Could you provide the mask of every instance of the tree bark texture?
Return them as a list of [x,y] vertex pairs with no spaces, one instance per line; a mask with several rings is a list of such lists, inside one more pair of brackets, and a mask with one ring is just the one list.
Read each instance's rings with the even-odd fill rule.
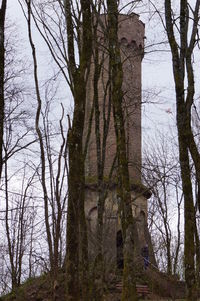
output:
[[72,13],[73,9],[71,0],[64,0],[67,30],[68,54],[68,70],[72,85],[72,92],[74,100],[74,109],[72,125],[69,130],[68,137],[69,167],[68,190],[67,232],[67,247],[66,266],[67,288],[68,300],[78,301],[81,297],[81,292],[83,300],[88,300],[88,252],[87,231],[84,207],[85,181],[84,158],[83,141],[83,136],[85,112],[87,77],[89,70],[92,51],[92,42],[91,38],[92,34],[91,19],[91,4],[89,0],[80,0],[80,11],[82,15],[82,22],[81,27],[77,28],[81,38],[81,42],[79,46],[79,63],[77,66],[75,59],[75,50],[74,43],[75,39],[74,26]]
[[133,219],[131,201],[131,200],[128,165],[126,146],[126,141],[124,124],[123,107],[122,109],[123,95],[122,87],[123,77],[122,64],[121,60],[120,49],[118,41],[118,8],[116,0],[107,1],[108,17],[108,32],[109,54],[111,77],[111,94],[113,109],[114,123],[116,135],[118,166],[118,196],[121,202],[122,216],[122,225],[124,245],[124,261],[123,280],[122,301],[128,300],[133,301],[137,300],[134,265],[133,261],[135,245],[134,244],[134,234],[136,226]]

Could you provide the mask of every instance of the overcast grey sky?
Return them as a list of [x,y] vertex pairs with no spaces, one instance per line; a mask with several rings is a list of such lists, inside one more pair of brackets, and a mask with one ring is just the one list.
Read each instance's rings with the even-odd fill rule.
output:
[[[146,48],[146,54],[143,60],[142,84],[144,101],[147,94],[149,98],[148,99],[158,104],[145,105],[143,111],[144,111],[143,118],[143,138],[146,139],[148,135],[152,135],[158,129],[166,132],[169,124],[175,127],[175,111],[174,90],[174,86],[172,74],[171,59],[171,55],[166,51],[168,47],[164,46],[162,51],[158,51],[160,47],[159,48],[153,47],[156,52],[152,52],[153,48],[149,47]],[[149,14],[152,8],[148,5],[146,7],[142,6],[140,10],[141,14],[140,19],[146,24],[146,46],[165,40],[164,31],[158,17],[154,16],[150,19],[151,14]],[[26,23],[17,0],[8,1],[8,15],[11,20],[14,20],[17,25],[18,34],[23,41],[25,55],[31,60],[31,52],[27,40],[27,32]],[[44,75],[51,71],[51,67],[47,62],[47,51],[43,42],[38,33],[35,33],[34,38],[37,47],[40,71]],[[69,98],[69,94],[65,91],[62,98]],[[122,2],[127,4],[127,0]],[[191,4],[195,1],[191,0]]]

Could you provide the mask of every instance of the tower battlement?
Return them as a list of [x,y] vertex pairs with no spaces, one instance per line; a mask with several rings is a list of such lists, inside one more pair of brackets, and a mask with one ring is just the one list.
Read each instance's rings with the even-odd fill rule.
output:
[[129,15],[121,14],[120,14],[118,18],[119,22],[118,33],[119,41],[122,42],[126,42],[128,47],[134,45],[139,48],[144,49],[144,37],[145,25],[139,19],[139,15],[133,13]]

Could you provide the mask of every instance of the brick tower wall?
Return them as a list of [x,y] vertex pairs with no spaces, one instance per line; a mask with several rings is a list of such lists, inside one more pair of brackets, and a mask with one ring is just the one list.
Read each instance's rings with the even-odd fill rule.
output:
[[[121,55],[123,66],[123,102],[125,126],[127,145],[127,152],[129,164],[129,172],[131,183],[132,213],[137,225],[138,239],[135,243],[138,255],[141,261],[140,249],[148,243],[149,245],[150,255],[154,260],[153,250],[147,224],[147,200],[151,195],[141,183],[141,62],[143,57],[144,39],[144,25],[139,19],[139,15],[133,14],[131,15],[119,15],[119,26],[118,34],[121,51]],[[96,234],[98,209],[99,189],[97,182],[97,155],[96,148],[95,119],[93,113],[92,125],[85,166],[86,177],[85,196],[85,213],[88,223],[88,237],[90,258],[95,258],[98,253],[98,238]],[[108,189],[105,201],[105,206],[103,222],[103,252],[106,267],[110,268],[112,264],[114,268],[121,255],[121,246],[118,246],[118,237],[121,232],[121,218],[118,204],[116,179],[113,177]],[[98,82],[98,94],[101,142],[101,149],[102,145],[105,115],[107,119],[109,108],[109,94],[106,89],[108,78],[109,57],[107,51],[108,45],[103,31],[99,25],[98,33],[99,49],[99,61],[103,62],[100,80]],[[104,177],[108,176],[116,154],[116,141],[112,109],[106,147]],[[85,143],[88,130],[89,121],[93,104],[94,90],[94,64],[92,62],[89,77],[87,91],[87,97],[84,136]],[[101,22],[106,25],[106,15],[101,15]]]
[[[124,97],[123,101],[125,125],[127,144],[127,152],[129,164],[129,169],[130,179],[133,183],[141,181],[141,63],[143,55],[144,37],[144,24],[139,20],[139,16],[135,14],[128,15],[119,15],[119,24],[118,33],[121,50],[121,54],[123,66],[123,87]],[[107,43],[102,29],[99,29],[98,35],[101,45],[100,56],[100,60],[103,59],[103,66],[100,79],[98,85],[98,90],[100,113],[100,121],[101,141],[103,136],[104,120],[103,108],[105,108],[105,116],[107,116],[109,108],[109,103],[106,89],[108,78],[108,54],[104,50]],[[97,176],[97,164],[96,145],[95,126],[94,115],[93,115],[91,135],[89,141],[85,167],[86,173],[86,179],[91,179],[94,183]],[[110,120],[109,131],[107,139],[105,160],[104,177],[108,176],[116,154],[116,139],[115,135],[113,115],[111,109],[111,115]],[[84,142],[86,139],[88,129],[89,119],[91,112],[93,101],[93,90],[94,64],[92,63],[89,77],[87,93],[86,114],[84,136]],[[106,20],[106,16],[102,14],[101,19],[105,25]]]

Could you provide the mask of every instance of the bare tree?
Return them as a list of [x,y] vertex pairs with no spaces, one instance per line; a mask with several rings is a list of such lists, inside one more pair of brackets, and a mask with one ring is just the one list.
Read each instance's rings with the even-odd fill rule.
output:
[[[43,99],[38,76],[38,68],[36,48],[35,47],[32,34],[32,2],[25,1],[25,6],[20,2],[22,8],[27,22],[29,41],[32,51],[34,74],[34,80],[37,103],[37,108],[35,120],[35,127],[39,143],[41,169],[37,168],[37,173],[41,184],[44,202],[44,213],[50,265],[50,272],[53,282],[52,289],[57,279],[58,271],[62,264],[61,254],[62,230],[62,226],[67,196],[67,165],[66,161],[67,153],[67,134],[66,134],[63,126],[64,112],[64,107],[62,106],[61,118],[59,122],[59,127],[55,133],[54,127],[49,119],[51,101],[56,94],[51,95],[51,81],[48,81],[45,85],[44,102]],[[55,145],[55,138],[60,138],[60,146]],[[43,119],[43,123],[42,125],[41,119]]]
[[3,148],[3,142],[4,122],[4,111],[5,101],[4,96],[5,90],[4,92],[5,74],[5,26],[5,20],[7,4],[7,0],[3,0],[1,5],[0,12],[0,177],[1,179],[3,160],[2,156]]
[[[80,271],[82,275],[82,292],[84,301],[88,299],[88,290],[87,286],[88,272],[88,255],[87,232],[84,207],[85,179],[83,143],[83,136],[85,112],[86,94],[86,89],[92,51],[92,38],[91,15],[91,3],[87,0],[81,0],[80,4],[77,8],[82,20],[81,24],[79,19],[76,20],[73,14],[74,9],[71,1],[65,0],[64,3],[67,30],[68,60],[68,70],[71,81],[71,85],[74,102],[74,108],[72,125],[69,129],[68,138],[69,165],[68,194],[67,230],[67,255],[66,262],[67,266],[66,270],[67,274],[67,287],[70,300],[80,300],[79,289],[81,285],[79,278]],[[77,43],[79,55],[79,60],[77,63],[75,52],[76,37],[74,29],[74,21],[76,25]]]
[[[25,184],[25,173],[23,176],[22,183],[22,187],[21,196],[16,196],[17,199],[11,200],[12,196],[9,192],[9,179],[7,161],[5,163],[5,200],[6,204],[5,215],[5,222],[6,234],[8,250],[10,266],[10,272],[12,284],[12,289],[16,289],[21,283],[22,276],[23,270],[23,261],[26,249],[27,248],[26,241],[28,238],[30,228],[29,227],[29,220],[32,207],[28,208],[28,202],[30,202],[30,199],[27,194],[32,184],[33,180],[35,176],[35,172]],[[25,166],[24,174],[27,168]]]
[[[87,277],[88,266],[87,233],[84,208],[84,175],[84,152],[82,142],[82,138],[84,126],[86,88],[89,71],[91,52],[91,6],[89,1],[81,1],[75,4],[70,1],[60,2],[52,3],[50,9],[54,10],[55,16],[59,17],[57,25],[58,29],[59,37],[55,36],[55,24],[53,19],[48,14],[48,3],[42,5],[26,1],[29,13],[28,21],[29,25],[29,37],[33,52],[35,75],[36,93],[38,101],[38,108],[36,120],[36,127],[40,143],[42,168],[42,184],[44,192],[46,219],[50,254],[50,258],[53,253],[51,236],[48,224],[47,187],[45,183],[45,172],[46,168],[45,164],[44,143],[42,139],[42,134],[39,128],[39,119],[42,103],[39,88],[39,84],[37,76],[37,62],[34,43],[33,43],[30,28],[30,16],[32,16],[35,23],[46,43],[54,60],[59,68],[71,90],[74,101],[74,108],[72,124],[69,120],[68,145],[69,161],[68,188],[67,235],[67,254],[66,258],[67,282],[68,293],[72,300],[79,300],[80,288],[82,286],[82,295],[87,294]],[[51,20],[53,28],[46,25],[46,19]],[[76,53],[76,49],[78,49],[78,59]],[[46,157],[50,160],[50,155]],[[61,14],[58,16],[58,10]]]
[[137,300],[136,285],[135,280],[133,256],[134,250],[135,250],[136,228],[132,213],[131,200],[128,162],[126,148],[126,138],[124,124],[124,118],[122,105],[123,95],[122,87],[123,75],[120,49],[118,39],[118,15],[119,13],[116,1],[107,1],[108,19],[108,28],[109,60],[111,76],[111,96],[113,107],[114,122],[116,135],[118,170],[118,196],[120,199],[121,220],[124,240],[124,260],[123,281],[122,300]]
[[[190,153],[195,166],[198,183],[199,183],[200,160],[200,156],[195,139],[194,138],[191,125],[191,109],[194,102],[195,88],[194,78],[193,59],[194,49],[197,44],[198,38],[198,27],[200,2],[199,0],[195,1],[194,9],[193,10],[188,1],[182,0],[180,1],[179,24],[175,21],[171,1],[167,0],[165,2],[165,14],[166,30],[171,51],[172,57],[173,71],[176,96],[177,122],[179,149],[180,164],[181,170],[182,186],[184,199],[185,241],[185,276],[187,287],[187,296],[188,300],[196,300],[195,289],[196,284],[195,277],[195,265],[194,261],[195,253],[194,239],[195,227],[195,221],[193,197],[192,186],[190,162],[189,161],[189,153]],[[175,33],[177,27],[178,29],[178,38]]]
[[144,180],[152,192],[152,197],[150,201],[149,214],[149,223],[151,228],[151,232],[154,238],[157,236],[155,245],[154,246],[154,250],[157,255],[158,263],[163,257],[163,262],[164,270],[170,275],[178,273],[178,265],[180,261],[180,256],[182,240],[183,238],[181,234],[181,213],[183,196],[181,190],[181,179],[179,175],[180,169],[178,160],[174,154],[176,151],[176,146],[170,144],[170,140],[160,135],[156,139],[155,144],[152,140],[152,145],[146,148],[144,160],[143,175]]

